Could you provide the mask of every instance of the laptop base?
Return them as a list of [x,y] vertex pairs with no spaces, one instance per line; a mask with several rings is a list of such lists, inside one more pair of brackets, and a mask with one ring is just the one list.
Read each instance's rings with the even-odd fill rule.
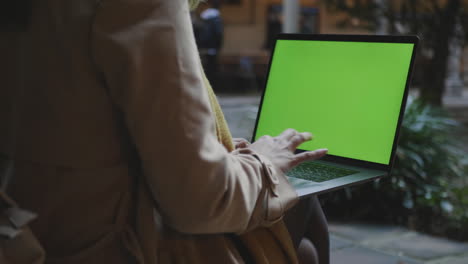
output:
[[357,173],[350,175],[336,178],[331,180],[320,182],[316,182],[288,176],[288,180],[292,185],[295,189],[299,197],[303,198],[308,196],[320,194],[329,192],[338,189],[364,183],[368,181],[374,180],[388,175],[388,171],[370,169],[339,164],[320,161],[320,163],[330,164],[332,166],[336,166],[341,167],[352,170],[358,171]]

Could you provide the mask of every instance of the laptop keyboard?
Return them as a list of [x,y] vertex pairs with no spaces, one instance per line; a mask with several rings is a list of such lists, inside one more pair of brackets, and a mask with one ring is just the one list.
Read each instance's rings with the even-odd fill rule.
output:
[[289,171],[287,175],[291,177],[299,178],[316,182],[321,182],[342,177],[353,174],[357,173],[358,171],[342,168],[332,166],[317,162],[305,162]]

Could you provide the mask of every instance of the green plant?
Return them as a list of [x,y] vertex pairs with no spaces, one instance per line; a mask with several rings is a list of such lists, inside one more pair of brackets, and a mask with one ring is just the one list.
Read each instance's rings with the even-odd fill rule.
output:
[[393,175],[391,188],[404,194],[404,206],[409,209],[422,205],[433,207],[438,210],[450,212],[452,207],[449,194],[451,188],[455,187],[454,183],[459,182],[464,174],[463,159],[465,154],[458,146],[459,142],[453,137],[452,132],[458,127],[458,123],[446,115],[442,110],[409,98],[402,126]]

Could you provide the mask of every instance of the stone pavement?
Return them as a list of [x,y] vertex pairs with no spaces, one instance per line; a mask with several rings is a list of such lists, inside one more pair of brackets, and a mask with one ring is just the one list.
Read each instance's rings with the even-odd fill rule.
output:
[[[402,227],[359,223],[340,223],[334,222],[329,225],[331,237],[331,264],[418,264],[422,263],[433,264],[468,264],[468,244],[430,236],[412,231]],[[239,96],[219,95],[219,100],[234,138],[241,137],[251,140],[253,130],[260,98],[258,95]],[[468,109],[468,92],[466,98],[446,98],[445,103],[447,107],[464,108]]]
[[452,241],[415,232],[402,227],[359,223],[330,223],[329,229],[331,236],[331,264],[352,264],[356,263],[365,264],[418,264],[422,263],[433,264],[468,264],[468,243],[463,243]]

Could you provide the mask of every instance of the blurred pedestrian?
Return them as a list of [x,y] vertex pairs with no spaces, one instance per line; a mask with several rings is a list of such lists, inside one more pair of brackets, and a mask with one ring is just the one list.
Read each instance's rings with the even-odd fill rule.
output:
[[276,5],[269,5],[267,10],[266,33],[264,47],[265,49],[270,50],[273,48],[275,39],[276,39],[276,36],[282,32],[282,26],[281,11],[280,6]]
[[200,17],[200,21],[197,34],[197,42],[203,64],[204,69],[208,79],[213,87],[215,91],[221,89],[219,63],[219,55],[223,44],[224,30],[223,20],[220,12],[221,4],[221,0],[210,0],[208,8],[201,12]]

